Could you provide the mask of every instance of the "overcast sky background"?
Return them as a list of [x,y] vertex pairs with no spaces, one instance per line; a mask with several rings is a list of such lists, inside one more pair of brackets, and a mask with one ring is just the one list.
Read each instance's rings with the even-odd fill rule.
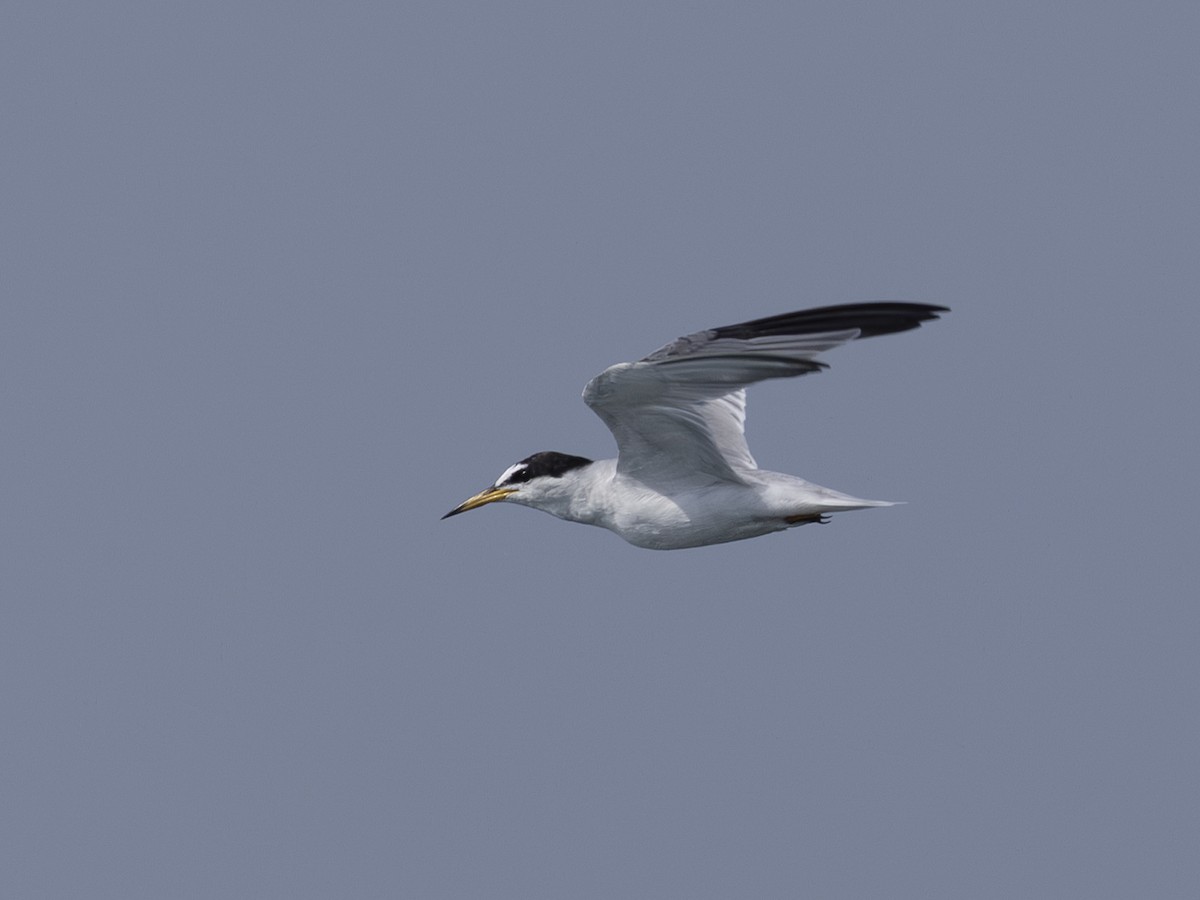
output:
[[[2,268],[0,894],[23,898],[636,897],[1195,898],[1200,876],[1199,302],[1200,262],[1200,6],[1194,3],[221,3],[8,3],[0,31]],[[611,456],[611,437],[578,396],[592,374],[690,331],[812,305],[903,299],[953,307],[941,322],[831,353],[830,372],[752,390],[748,432],[759,463],[858,495],[910,502],[744,543],[660,554],[526,509],[493,507],[440,523],[439,516],[535,450]]]

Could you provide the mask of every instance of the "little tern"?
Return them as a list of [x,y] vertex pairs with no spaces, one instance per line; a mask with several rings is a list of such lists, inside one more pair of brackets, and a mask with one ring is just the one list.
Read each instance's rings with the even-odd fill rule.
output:
[[746,539],[810,523],[826,523],[828,513],[895,505],[887,501],[864,500],[781,473],[759,469],[749,450],[744,434],[746,386],[763,380],[800,376],[828,368],[817,355],[853,340],[912,330],[949,309],[925,304],[885,302],[820,307],[702,331],[679,338],[638,361],[613,364],[585,386],[583,398],[611,430],[618,446],[618,458],[600,461],[551,451],[537,453],[508,467],[493,484],[446,514],[445,518],[498,501],[530,506],[569,521],[605,527],[633,545],[650,549],[680,549]]

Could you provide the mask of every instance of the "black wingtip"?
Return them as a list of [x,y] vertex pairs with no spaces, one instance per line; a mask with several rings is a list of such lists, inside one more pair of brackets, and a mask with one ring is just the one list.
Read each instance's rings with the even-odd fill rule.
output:
[[941,314],[951,311],[946,307],[928,304],[893,302],[882,302],[821,307],[778,315],[713,329],[715,336],[721,338],[748,339],[758,337],[811,334],[858,329],[860,338],[896,333],[917,328],[924,322],[938,319]]

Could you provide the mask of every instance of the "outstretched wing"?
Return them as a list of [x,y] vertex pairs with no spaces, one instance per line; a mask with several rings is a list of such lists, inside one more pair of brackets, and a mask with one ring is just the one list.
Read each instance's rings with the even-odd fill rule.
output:
[[657,487],[718,481],[741,481],[745,473],[757,467],[744,438],[745,386],[762,380],[803,375],[827,367],[815,359],[818,354],[852,340],[910,330],[948,310],[942,307],[907,303],[868,303],[816,308],[703,331],[680,338],[637,362],[615,364],[592,379],[584,389],[584,400],[610,428],[618,444],[618,471]]

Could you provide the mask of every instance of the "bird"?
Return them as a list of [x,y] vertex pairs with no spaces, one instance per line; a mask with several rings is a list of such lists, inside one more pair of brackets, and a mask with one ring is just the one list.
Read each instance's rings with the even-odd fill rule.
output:
[[606,528],[636,547],[659,550],[684,549],[747,539],[807,524],[828,524],[830,513],[896,505],[892,502],[862,499],[785,474],[760,469],[751,454],[744,434],[747,386],[764,380],[802,376],[829,368],[817,355],[854,340],[908,331],[949,311],[946,307],[918,303],[876,302],[817,307],[687,334],[636,361],[613,364],[588,381],[582,399],[606,424],[617,442],[617,458],[600,460],[552,451],[538,452],[507,467],[494,483],[448,512],[442,519],[500,501],[539,509],[565,520]]

